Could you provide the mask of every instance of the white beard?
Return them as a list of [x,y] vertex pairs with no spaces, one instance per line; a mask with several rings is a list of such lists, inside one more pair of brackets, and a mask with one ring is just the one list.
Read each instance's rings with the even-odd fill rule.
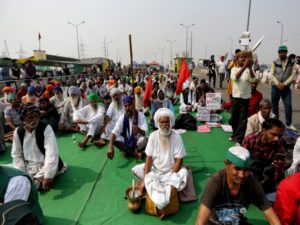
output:
[[[161,134],[160,130],[159,132],[159,143],[160,149],[167,151],[169,151],[171,148],[170,136],[169,135]],[[170,130],[171,132],[171,129]],[[170,135],[170,132],[169,133]]]
[[172,129],[170,127],[168,130],[163,128],[159,127],[159,134],[163,136],[169,136],[171,133]]
[[113,99],[114,104],[117,109],[121,109],[122,107],[122,100],[118,101],[117,101]]
[[77,97],[70,97],[70,103],[73,110],[74,111],[76,111],[78,104],[79,96],[75,96]]

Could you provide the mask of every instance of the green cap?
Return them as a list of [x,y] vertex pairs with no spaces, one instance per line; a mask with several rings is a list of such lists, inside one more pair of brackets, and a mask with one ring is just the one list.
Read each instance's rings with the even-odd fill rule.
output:
[[99,98],[97,94],[93,93],[92,93],[88,96],[88,100],[89,102],[94,101],[99,101]]
[[280,47],[279,45],[278,51],[288,51],[288,50],[287,46],[283,45],[281,45]]
[[228,150],[226,159],[230,161],[232,163],[237,167],[242,168],[248,168],[250,164],[250,154],[248,150],[240,146],[235,146],[228,149]]

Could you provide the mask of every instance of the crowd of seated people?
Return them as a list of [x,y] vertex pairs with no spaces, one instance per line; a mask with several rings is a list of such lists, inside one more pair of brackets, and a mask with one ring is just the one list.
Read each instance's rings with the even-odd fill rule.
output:
[[[138,160],[145,159],[145,163],[137,166],[132,169],[133,174],[140,180],[138,187],[142,193],[146,193],[148,199],[157,208],[156,215],[160,217],[167,215],[166,207],[173,202],[176,195],[186,187],[189,174],[183,164],[186,151],[180,135],[173,130],[176,116],[174,106],[179,102],[179,112],[184,113],[190,113],[194,116],[193,112],[197,111],[198,106],[205,107],[206,99],[206,94],[215,92],[205,79],[199,80],[195,77],[183,82],[181,95],[175,95],[178,75],[170,73],[166,74],[154,72],[139,71],[135,79],[125,74],[118,78],[114,74],[102,75],[81,75],[78,80],[50,80],[45,84],[40,83],[36,80],[22,84],[20,90],[16,91],[8,85],[1,90],[4,95],[0,100],[0,108],[4,118],[1,122],[1,129],[5,127],[6,139],[12,141],[12,151],[13,167],[21,171],[9,177],[4,182],[15,184],[19,182],[24,192],[36,195],[35,191],[49,191],[55,184],[56,177],[68,169],[67,163],[60,158],[59,151],[56,141],[55,132],[77,132],[83,135],[83,139],[77,143],[80,148],[84,148],[88,145],[94,145],[100,148],[107,147],[107,158],[114,159],[114,146],[121,150],[126,157],[133,157]],[[262,94],[256,90],[259,81],[253,78],[246,124],[246,130],[241,133],[242,141],[233,136],[233,141],[237,142],[237,148],[229,148],[225,163],[225,169],[213,177],[203,195],[199,212],[198,225],[215,218],[211,218],[211,213],[224,200],[213,199],[209,191],[213,190],[217,195],[223,187],[213,187],[215,181],[227,179],[228,187],[232,196],[236,197],[244,183],[247,190],[241,194],[246,195],[250,184],[254,184],[257,198],[257,202],[250,200],[245,205],[254,204],[261,209],[269,221],[279,221],[271,206],[266,199],[276,203],[276,209],[280,209],[280,203],[275,197],[277,186],[285,179],[286,159],[286,152],[281,142],[281,138],[285,128],[281,121],[275,118],[271,112],[271,102],[267,99],[263,99]],[[294,156],[293,173],[298,173],[299,156]],[[152,80],[151,95],[146,92],[148,80]],[[33,210],[37,216],[41,218],[41,212]],[[150,134],[148,125],[155,130]],[[146,118],[150,114],[150,123],[148,124]],[[155,191],[158,185],[162,187],[160,191]],[[28,197],[20,199],[28,202]],[[5,175],[11,172],[2,170]],[[281,185],[280,192],[286,186]],[[39,207],[35,201],[35,210]],[[234,116],[231,120],[236,124]]]

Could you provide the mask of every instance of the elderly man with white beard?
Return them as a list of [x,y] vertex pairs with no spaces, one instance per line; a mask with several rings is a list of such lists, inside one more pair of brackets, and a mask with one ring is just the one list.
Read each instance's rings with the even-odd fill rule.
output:
[[65,103],[64,108],[61,115],[59,125],[59,129],[63,131],[74,131],[78,132],[79,128],[75,122],[74,124],[73,117],[73,113],[87,105],[85,101],[84,101],[80,98],[80,94],[81,92],[79,88],[74,86],[70,86],[68,90],[69,94],[69,97]]
[[99,98],[98,97],[95,93],[93,93],[88,96],[89,105],[86,106],[74,112],[73,117],[74,122],[78,124],[82,132],[87,133],[85,137],[82,141],[78,143],[79,147],[84,148],[90,139],[93,140],[94,136],[100,134],[100,130],[103,124],[104,112],[104,110],[102,106],[98,105]]
[[59,115],[61,115],[62,111],[63,111],[64,105],[66,101],[64,98],[63,91],[61,87],[59,86],[55,86],[54,91],[55,95],[50,98],[50,103],[54,105],[55,106],[57,110]]
[[175,188],[177,191],[181,191],[186,186],[188,173],[186,169],[182,167],[183,159],[186,154],[183,142],[181,136],[172,129],[175,123],[174,113],[170,109],[164,108],[160,108],[154,115],[155,124],[159,129],[151,133],[145,152],[147,156],[145,163],[135,166],[132,170],[133,173],[140,181],[139,187],[142,192],[145,188],[150,198],[154,203],[158,210],[162,210],[172,201],[171,196],[171,190]]
[[110,91],[110,96],[112,97],[112,101],[109,106],[106,113],[103,126],[101,130],[101,136],[100,140],[94,141],[94,145],[99,147],[105,145],[106,141],[110,140],[110,137],[111,133],[115,126],[119,118],[123,115],[124,115],[125,111],[122,99],[122,95],[121,91],[117,88],[112,88]]

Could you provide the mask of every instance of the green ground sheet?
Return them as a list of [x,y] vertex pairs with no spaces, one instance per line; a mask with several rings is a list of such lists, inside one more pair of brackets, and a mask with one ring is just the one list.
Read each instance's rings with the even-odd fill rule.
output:
[[[143,203],[141,211],[134,213],[128,210],[125,198],[125,190],[131,186],[132,179],[134,178],[130,171],[133,166],[144,161],[136,161],[135,159],[127,158],[115,148],[115,156],[113,160],[108,160],[106,156],[107,146],[102,148],[98,148],[89,143],[85,150],[81,150],[73,141],[72,134],[57,135],[57,140],[61,157],[69,165],[69,170],[57,178],[55,185],[49,193],[40,193],[40,201],[45,217],[46,225],[124,225],[131,225],[182,224],[193,225],[195,224],[199,207],[199,198],[203,191],[209,177],[215,172],[224,167],[224,158],[228,148],[234,144],[227,139],[232,133],[226,133],[220,128],[212,128],[212,133],[199,133],[192,131],[188,131],[182,135],[187,154],[184,160],[184,165],[188,165],[192,167],[195,190],[198,196],[198,200],[190,203],[181,203],[180,210],[177,214],[161,219],[146,214]],[[261,225],[268,224],[260,211],[254,207],[250,207],[246,215],[251,223]],[[7,144],[9,150],[5,154],[0,156],[0,164],[12,163],[10,155],[11,144]],[[225,123],[230,115],[222,113]],[[80,134],[76,134],[77,140],[81,140],[83,136]]]

